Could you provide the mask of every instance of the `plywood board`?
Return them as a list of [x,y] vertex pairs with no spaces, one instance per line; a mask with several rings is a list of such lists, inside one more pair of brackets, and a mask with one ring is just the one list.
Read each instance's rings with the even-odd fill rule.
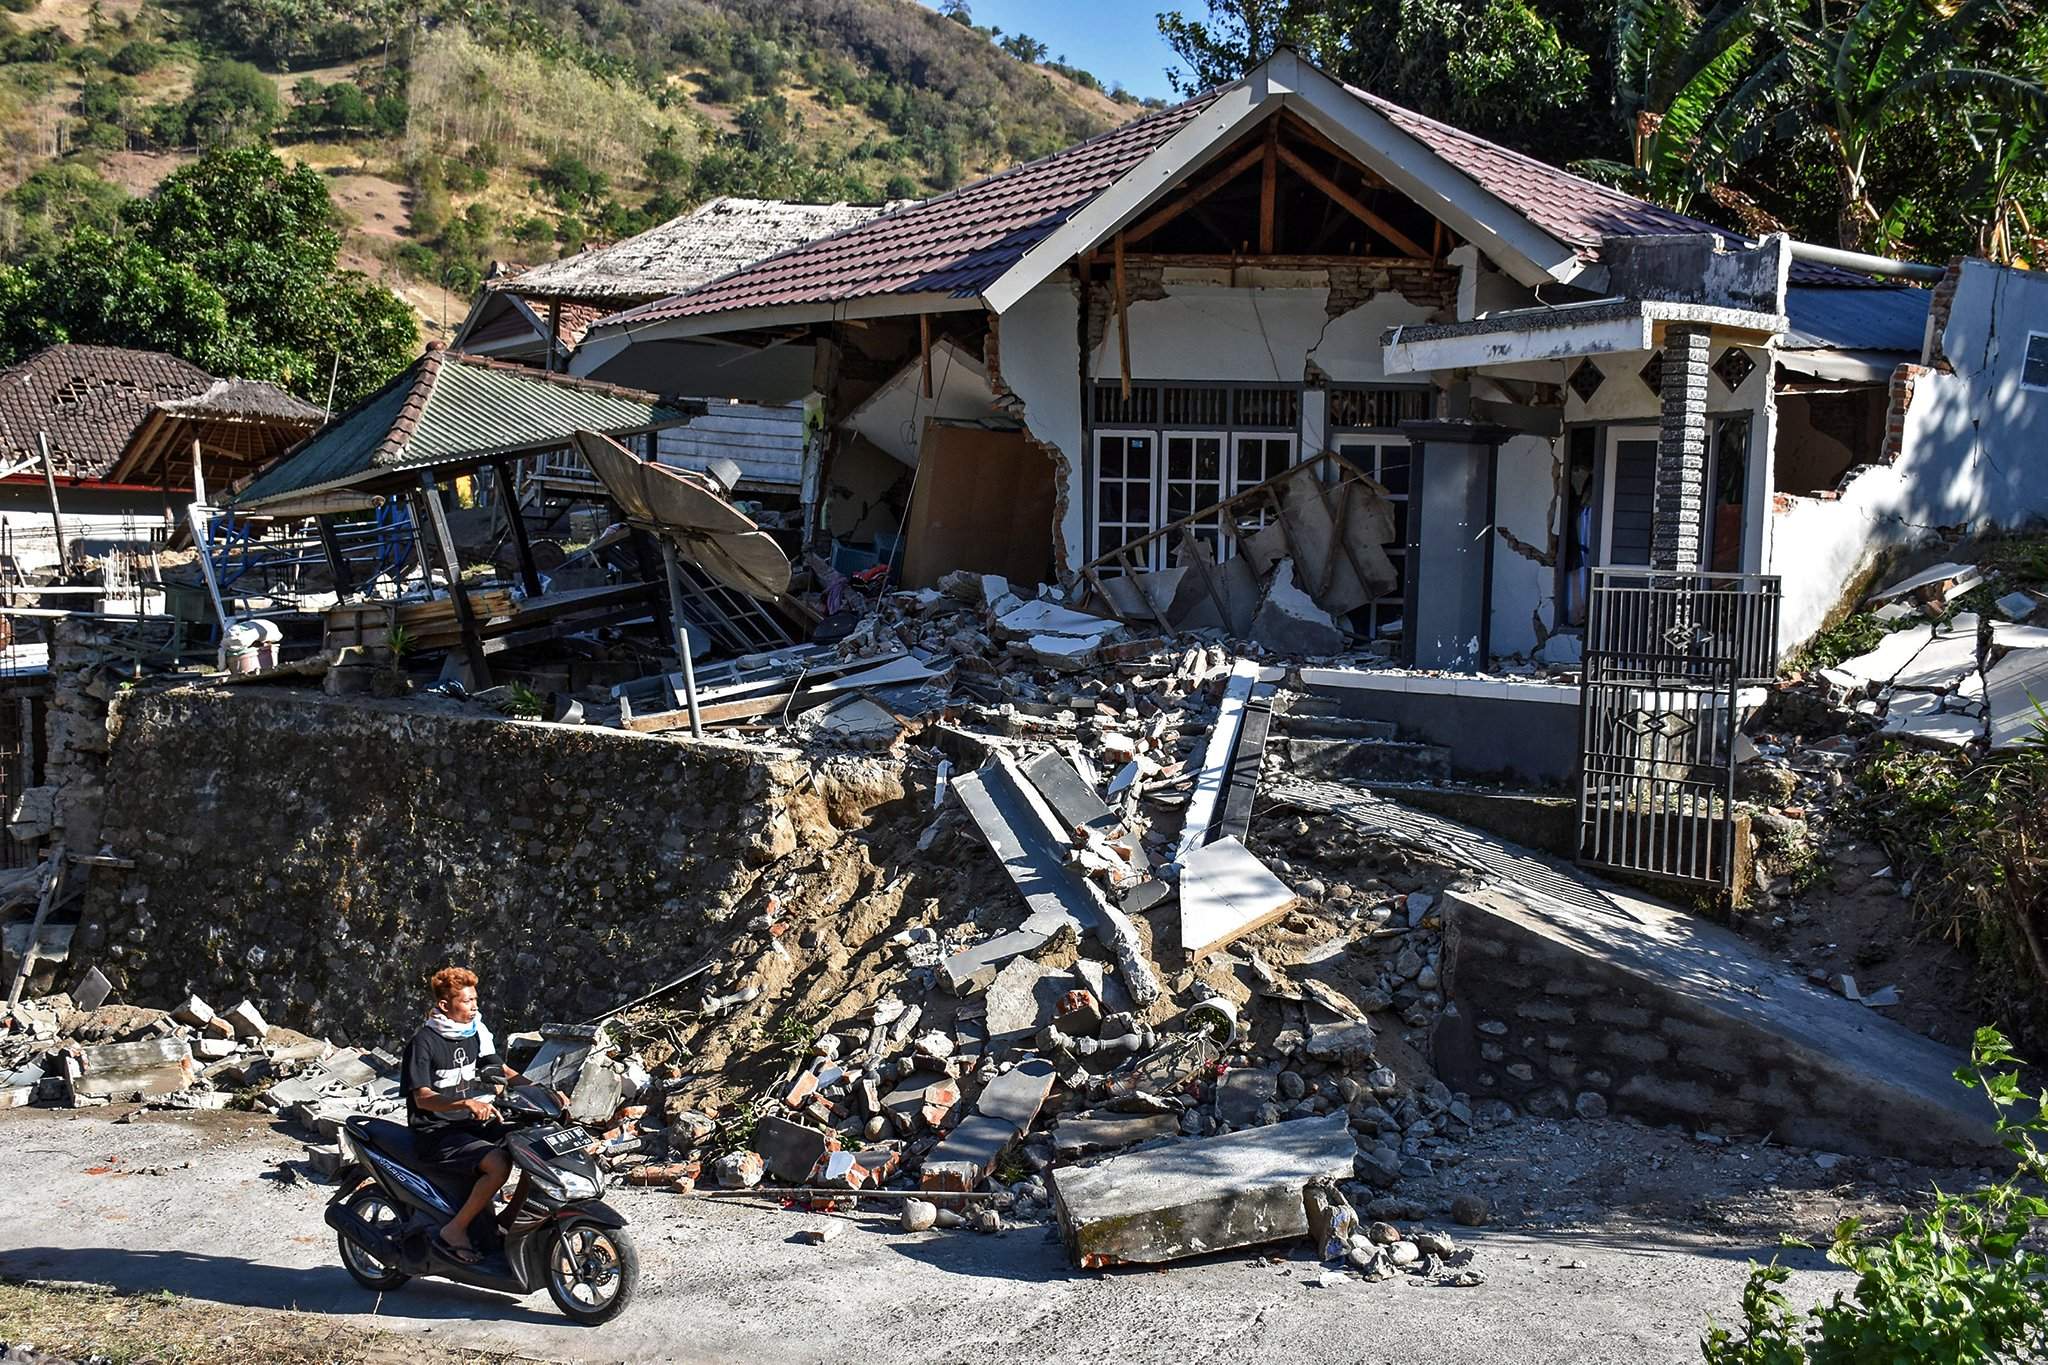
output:
[[1296,903],[1296,895],[1235,837],[1225,836],[1183,857],[1180,887],[1182,945],[1190,960],[1219,948],[1281,917]]
[[961,569],[1002,575],[1014,583],[1029,584],[1047,580],[1051,571],[1055,495],[1052,461],[1021,432],[934,421],[926,426],[907,523],[903,582],[910,587],[933,586],[945,572]]

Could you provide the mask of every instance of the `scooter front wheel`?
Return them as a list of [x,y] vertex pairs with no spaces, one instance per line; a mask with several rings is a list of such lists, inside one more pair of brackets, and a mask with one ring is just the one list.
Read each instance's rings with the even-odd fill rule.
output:
[[548,1291],[561,1312],[579,1324],[594,1326],[608,1321],[622,1311],[636,1290],[639,1273],[637,1250],[625,1230],[580,1221],[561,1228],[550,1237],[545,1258]]

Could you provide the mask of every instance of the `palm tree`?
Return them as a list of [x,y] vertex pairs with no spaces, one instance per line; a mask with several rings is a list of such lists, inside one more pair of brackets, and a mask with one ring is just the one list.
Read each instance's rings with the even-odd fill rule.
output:
[[1832,157],[1839,198],[1837,228],[1839,245],[1860,251],[1890,246],[1889,225],[1872,198],[1873,156],[1885,135],[1927,116],[1968,121],[1978,147],[1998,149],[2000,160],[2048,123],[2048,98],[2039,67],[2023,64],[2018,72],[1978,65],[2012,22],[2008,0],[1974,0],[1939,8],[1932,0],[1866,0],[1841,20],[1830,18],[1825,0],[1809,0],[1810,10],[1787,13],[1775,28],[1792,71],[1793,96],[1802,114],[1822,132]]
[[1766,143],[1770,121],[1762,116],[1776,101],[1790,69],[1785,53],[1766,53],[1776,0],[1718,0],[1703,12],[1689,0],[1621,0],[1614,24],[1615,103],[1632,128],[1632,161],[1590,160],[1573,163],[1572,170],[1685,212],[1697,198],[1716,189]]

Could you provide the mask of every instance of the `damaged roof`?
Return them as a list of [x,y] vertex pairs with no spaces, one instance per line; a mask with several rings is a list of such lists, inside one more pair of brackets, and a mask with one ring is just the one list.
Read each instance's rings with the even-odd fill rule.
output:
[[107,477],[145,417],[164,400],[186,398],[208,391],[216,379],[194,364],[165,353],[97,345],[59,344],[38,352],[0,374],[0,451],[9,462],[39,456],[38,432],[48,432],[55,471],[61,478],[100,479]]
[[1790,324],[1778,346],[1784,350],[1845,349],[1919,354],[1921,350],[1932,296],[1931,290],[1909,286],[1870,286],[1850,289],[1796,285],[1787,290],[1786,311]]
[[[983,294],[1030,252],[1232,88],[1226,86],[952,192],[887,212],[872,221],[798,246],[689,291],[598,320],[593,332],[742,309],[834,304],[879,295],[941,294],[964,299]],[[1746,242],[1746,237],[1603,186],[1350,86],[1344,89],[1457,173],[1584,258],[1594,258],[1603,237],[1707,232]],[[1853,283],[1859,277],[1795,262],[1796,279]]]
[[[866,222],[885,212],[882,206],[800,203],[782,200],[721,197],[635,236],[529,269],[492,283],[489,288],[538,300],[569,300],[618,306],[682,293],[777,252]],[[564,334],[570,330],[565,308]],[[580,320],[585,327],[597,315]]]
[[434,348],[375,393],[257,477],[234,501],[236,506],[251,509],[310,494],[367,486],[398,474],[469,464],[497,455],[552,448],[566,443],[574,431],[626,432],[681,422],[701,408],[641,391]]

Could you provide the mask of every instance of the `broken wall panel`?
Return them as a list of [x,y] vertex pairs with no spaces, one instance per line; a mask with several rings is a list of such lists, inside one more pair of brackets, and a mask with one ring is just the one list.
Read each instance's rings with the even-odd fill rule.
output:
[[991,428],[980,423],[931,421],[925,429],[905,532],[904,585],[911,587],[932,587],[944,573],[956,570],[997,573],[1020,585],[1041,582],[1052,576],[1051,533],[1055,508],[1053,469],[1045,454],[1022,431]]

